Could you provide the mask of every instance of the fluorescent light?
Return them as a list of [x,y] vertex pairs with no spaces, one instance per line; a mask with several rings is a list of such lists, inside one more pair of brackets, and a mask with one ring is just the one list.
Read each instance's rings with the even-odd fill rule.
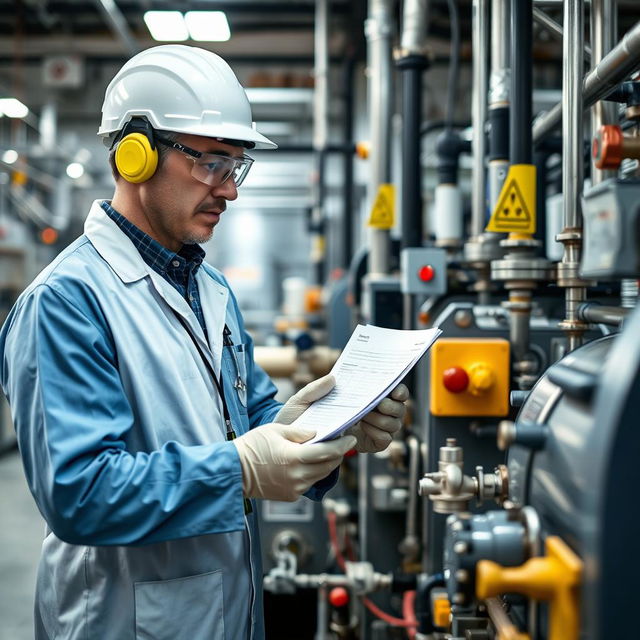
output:
[[23,118],[27,116],[30,110],[21,102],[15,98],[5,98],[0,100],[0,114],[4,115],[11,118]]
[[189,33],[182,13],[178,11],[147,11],[144,15],[144,20],[154,40],[159,41],[186,41],[189,37]]
[[2,161],[7,164],[12,164],[16,162],[18,158],[18,154],[16,150],[8,149],[3,153],[2,157]]
[[196,41],[226,41],[230,39],[230,28],[224,11],[188,11],[185,16],[185,21],[191,38]]
[[75,162],[68,164],[66,172],[69,177],[73,179],[77,179],[81,177],[84,173],[84,168],[82,164]]

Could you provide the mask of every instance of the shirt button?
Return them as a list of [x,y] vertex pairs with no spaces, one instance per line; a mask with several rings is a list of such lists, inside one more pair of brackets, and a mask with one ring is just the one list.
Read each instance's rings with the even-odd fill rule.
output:
[[180,266],[180,262],[178,260],[174,260],[173,259],[172,264],[174,267],[178,267]]
[[194,300],[194,296],[193,295],[189,295],[189,300],[192,301]]

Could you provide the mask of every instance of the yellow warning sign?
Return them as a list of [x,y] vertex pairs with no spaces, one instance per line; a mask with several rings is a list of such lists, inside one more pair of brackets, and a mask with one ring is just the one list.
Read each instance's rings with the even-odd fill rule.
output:
[[380,184],[377,195],[373,204],[368,224],[372,227],[379,229],[390,229],[394,226],[395,218],[395,185],[386,183],[388,184]]
[[497,204],[485,231],[502,232],[536,233],[536,166],[521,164],[511,166],[500,193]]

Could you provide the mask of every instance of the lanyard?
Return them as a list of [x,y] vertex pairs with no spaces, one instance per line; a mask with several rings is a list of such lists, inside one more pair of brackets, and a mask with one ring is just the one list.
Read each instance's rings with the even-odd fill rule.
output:
[[[202,350],[196,339],[185,320],[176,312],[174,312],[177,318],[180,322],[191,339],[214,382],[221,399],[226,430],[226,437],[228,441],[234,440],[237,436],[233,428],[225,397],[222,376],[222,367],[220,373],[220,379],[216,376],[212,366]],[[233,346],[230,337],[231,333],[226,323],[223,332],[223,344],[226,346]],[[244,497],[244,511],[247,515],[252,512],[252,506],[250,500]]]

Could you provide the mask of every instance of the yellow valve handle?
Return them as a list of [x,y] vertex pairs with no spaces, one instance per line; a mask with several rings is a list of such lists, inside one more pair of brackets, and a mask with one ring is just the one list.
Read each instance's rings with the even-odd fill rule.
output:
[[579,609],[578,592],[582,571],[582,561],[559,537],[553,536],[546,539],[546,557],[532,558],[520,567],[506,568],[487,560],[478,561],[476,573],[476,593],[478,598],[484,599],[504,593],[520,593],[537,600],[551,601],[548,640],[578,640],[579,628]]

